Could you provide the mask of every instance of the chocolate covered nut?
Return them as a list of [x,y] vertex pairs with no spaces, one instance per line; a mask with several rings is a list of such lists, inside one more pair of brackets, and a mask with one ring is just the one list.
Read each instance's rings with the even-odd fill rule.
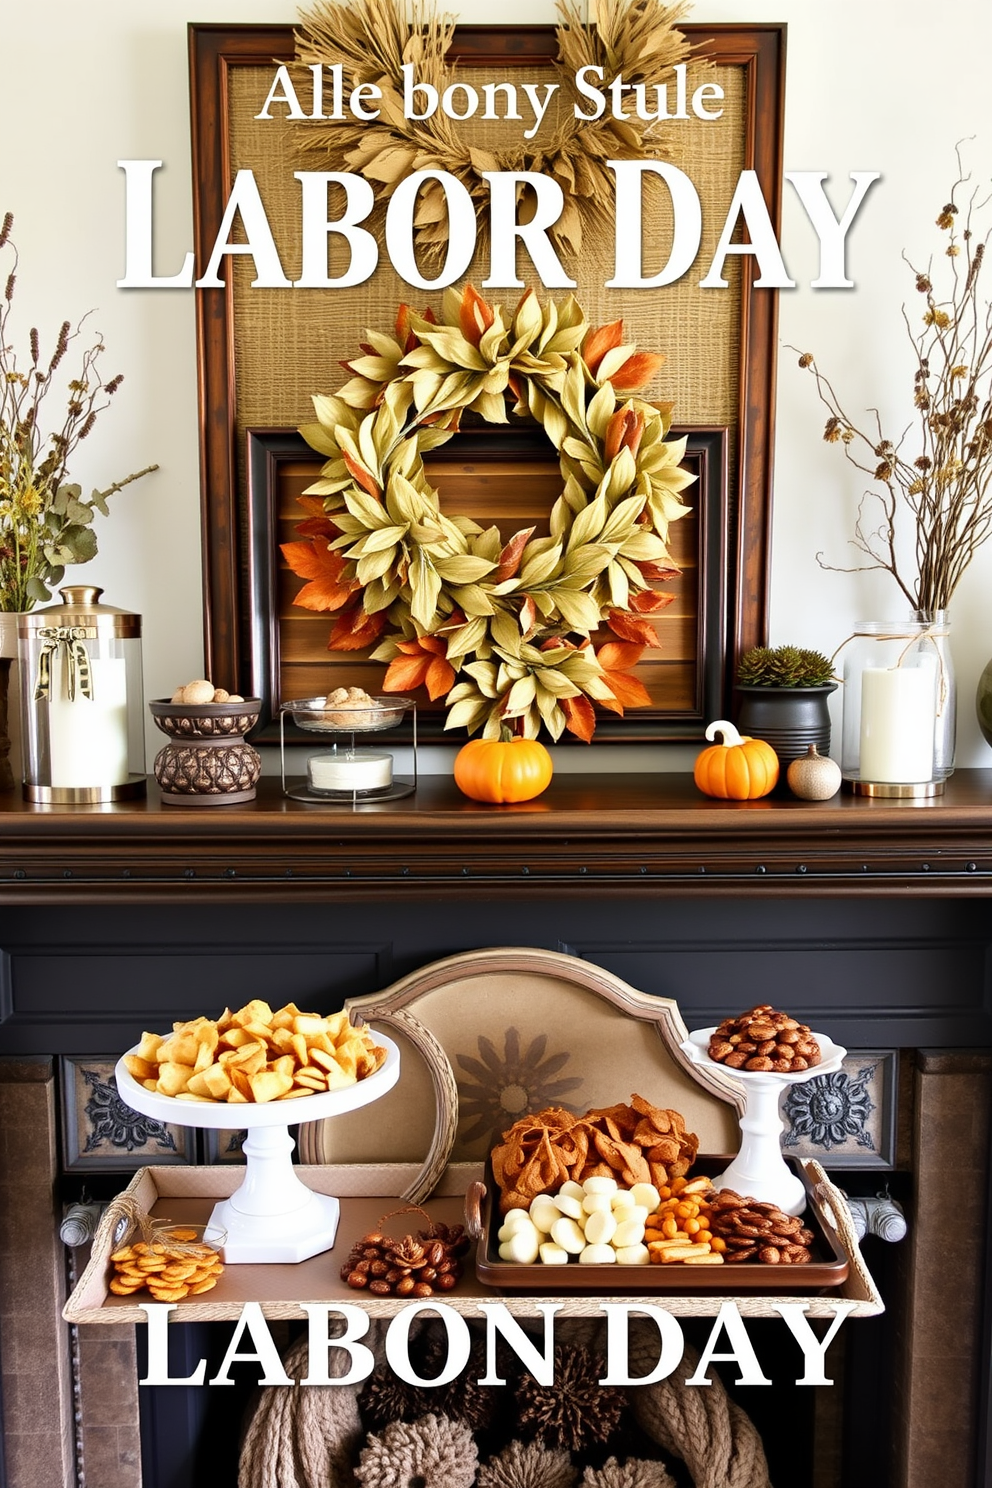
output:
[[[759,1073],[789,1074],[813,1068],[820,1060],[819,1048],[808,1026],[767,1005],[758,1005],[737,1017],[723,1019],[710,1037],[708,1052],[710,1058],[733,1069],[743,1068]],[[752,1059],[766,1059],[774,1062],[763,1066],[740,1061],[740,1054]]]

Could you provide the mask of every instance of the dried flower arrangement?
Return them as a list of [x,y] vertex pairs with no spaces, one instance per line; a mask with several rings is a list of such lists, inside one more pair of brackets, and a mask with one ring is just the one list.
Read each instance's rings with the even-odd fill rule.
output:
[[80,442],[85,439],[123,381],[120,374],[104,382],[96,365],[105,347],[100,335],[83,351],[76,375],[68,382],[65,413],[48,434],[42,431],[42,408],[54,385],[54,377],[84,325],[63,321],[52,354],[47,362],[42,358],[39,331],[33,327],[29,333],[29,363],[19,362],[10,340],[10,321],[19,258],[12,238],[13,214],[7,213],[0,228],[0,250],[7,249],[12,258],[0,307],[0,611],[29,611],[37,602],[51,599],[50,587],[62,579],[66,565],[87,562],[97,554],[97,541],[91,525],[97,512],[107,516],[107,498],[157,467],[151,466],[83,499],[80,486],[66,482],[69,460]]
[[[600,228],[613,200],[615,185],[607,161],[666,157],[665,136],[655,120],[632,111],[619,120],[606,110],[600,118],[575,117],[573,103],[588,107],[576,94],[575,78],[582,68],[600,68],[603,78],[622,77],[628,85],[663,86],[677,64],[690,62],[701,72],[711,64],[695,56],[677,24],[688,14],[689,5],[644,4],[642,0],[599,0],[596,22],[587,25],[576,4],[559,0],[558,55],[553,70],[566,105],[531,144],[481,148],[469,140],[457,121],[438,111],[425,120],[410,118],[404,109],[404,64],[415,63],[417,79],[442,94],[457,75],[447,56],[455,28],[455,17],[440,13],[432,0],[418,0],[410,16],[405,0],[317,0],[312,9],[302,12],[296,35],[297,60],[306,65],[342,66],[352,83],[372,83],[381,90],[380,117],[371,124],[360,119],[330,122],[303,120],[297,125],[300,154],[325,169],[358,171],[374,184],[379,201],[387,201],[411,170],[433,169],[454,175],[471,194],[485,235],[489,186],[482,172],[507,170],[544,173],[559,180],[567,190],[565,209],[548,231],[557,252],[571,258],[582,252],[583,228]],[[414,223],[417,250],[429,262],[444,255],[448,239],[447,211],[440,183],[426,184]]]
[[[801,355],[798,364],[815,378],[819,398],[829,413],[823,438],[842,445],[847,459],[876,483],[861,499],[852,543],[864,560],[842,572],[881,570],[890,574],[913,609],[928,614],[947,610],[961,577],[992,531],[992,305],[981,293],[981,275],[991,228],[981,234],[978,221],[992,198],[970,187],[958,148],[958,174],[947,201],[937,215],[936,226],[945,237],[940,274],[933,261],[917,269],[904,254],[923,307],[920,322],[903,307],[903,317],[914,355],[913,403],[919,417],[896,441],[886,436],[878,410],[874,410],[874,429],[862,430],[846,412],[833,387],[808,352]],[[913,530],[912,562],[899,538],[906,512]]]

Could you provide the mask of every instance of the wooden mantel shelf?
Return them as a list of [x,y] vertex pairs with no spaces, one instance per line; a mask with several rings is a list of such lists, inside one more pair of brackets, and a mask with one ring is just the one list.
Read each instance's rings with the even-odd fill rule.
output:
[[805,803],[790,798],[731,804],[701,797],[688,774],[561,775],[542,798],[520,806],[484,807],[465,800],[447,777],[426,777],[413,798],[354,811],[309,806],[284,799],[277,780],[262,780],[257,801],[242,806],[186,809],[163,805],[152,782],[145,802],[102,808],[42,808],[0,796],[0,903],[236,901],[424,895],[467,898],[530,895],[810,894],[992,895],[992,770],[962,770],[948,780],[945,796],[923,803],[873,801],[842,794],[827,803]]

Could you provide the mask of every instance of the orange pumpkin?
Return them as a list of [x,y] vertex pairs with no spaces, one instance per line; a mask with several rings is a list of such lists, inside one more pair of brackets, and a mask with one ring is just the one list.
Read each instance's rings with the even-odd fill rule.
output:
[[772,747],[764,741],[741,735],[731,723],[722,720],[711,723],[706,730],[706,740],[713,740],[719,733],[721,742],[703,750],[697,758],[694,770],[695,784],[705,794],[712,797],[737,800],[756,799],[767,795],[777,784],[779,773],[778,757]]
[[460,790],[473,800],[490,803],[522,802],[535,798],[545,790],[552,778],[553,768],[550,754],[541,742],[510,736],[500,740],[471,740],[462,747],[455,759],[454,778]]

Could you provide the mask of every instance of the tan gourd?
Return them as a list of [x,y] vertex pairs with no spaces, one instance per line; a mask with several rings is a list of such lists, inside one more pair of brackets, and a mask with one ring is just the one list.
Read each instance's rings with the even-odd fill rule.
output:
[[815,745],[810,745],[806,755],[792,761],[787,770],[787,783],[793,794],[803,800],[820,801],[829,799],[836,794],[840,787],[842,778],[839,766],[830,758],[819,754]]

